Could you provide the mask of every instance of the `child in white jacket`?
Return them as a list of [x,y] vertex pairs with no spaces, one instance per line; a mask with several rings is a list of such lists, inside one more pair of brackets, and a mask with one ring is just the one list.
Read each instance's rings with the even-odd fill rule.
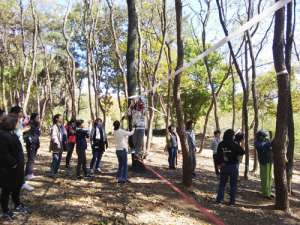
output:
[[118,121],[114,121],[113,125],[114,127],[114,131],[113,133],[115,138],[116,154],[118,158],[119,166],[117,174],[117,177],[118,183],[130,184],[131,183],[127,178],[128,167],[127,166],[127,153],[126,149],[127,145],[127,140],[126,136],[130,136],[134,134],[135,129],[134,129],[130,132],[121,129],[121,123]]

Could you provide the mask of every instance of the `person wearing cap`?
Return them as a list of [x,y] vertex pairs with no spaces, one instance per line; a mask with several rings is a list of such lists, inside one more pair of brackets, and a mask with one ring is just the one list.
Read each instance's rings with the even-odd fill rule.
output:
[[270,139],[270,140],[266,138],[267,136],[266,132],[265,132],[261,130],[256,135],[256,139],[254,143],[256,149],[258,154],[258,159],[260,166],[260,171],[261,185],[263,197],[264,197],[269,200],[273,200],[271,199],[275,197],[271,193],[271,187],[273,171],[273,165],[272,160],[270,156],[270,150],[272,139]]
[[[22,108],[18,106],[15,106],[11,108],[10,113],[13,114],[17,115],[19,121],[19,125],[17,130],[14,130],[14,132],[17,136],[18,137],[22,147],[23,153],[24,151],[24,136],[23,134],[29,131],[31,127],[27,125],[27,126],[24,127],[22,123],[22,121],[24,117],[23,110]],[[34,187],[33,187],[28,184],[26,184],[25,179],[25,175],[24,178],[22,189],[26,189],[26,190],[30,191],[34,190]]]
[[[131,123],[133,128],[135,128],[135,131],[132,137],[132,139],[134,150],[135,155],[134,159],[137,160],[137,159],[141,159],[141,150],[142,142],[144,137],[146,125],[146,118],[149,113],[149,112],[146,106],[146,100],[145,98],[141,98],[133,101],[131,105],[128,109],[125,115],[127,115],[131,117]],[[130,149],[129,153],[133,153]]]
[[32,113],[28,125],[30,126],[30,130],[26,133],[26,143],[27,157],[27,161],[26,165],[25,174],[27,180],[32,180],[36,178],[33,173],[33,168],[37,153],[38,150],[40,146],[40,142],[39,138],[40,134],[40,127],[39,129],[40,118],[38,113]]
[[75,139],[76,127],[76,121],[75,119],[71,119],[68,123],[68,124],[65,125],[65,129],[67,133],[68,139],[68,143],[69,147],[68,152],[66,158],[66,163],[65,168],[70,169],[71,169],[70,163],[73,152],[74,151],[75,143],[76,137]]

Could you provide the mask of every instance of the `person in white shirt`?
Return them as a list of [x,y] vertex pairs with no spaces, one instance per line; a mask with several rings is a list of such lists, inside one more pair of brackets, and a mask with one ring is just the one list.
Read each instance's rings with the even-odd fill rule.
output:
[[121,122],[117,121],[114,121],[113,126],[114,126],[114,130],[113,134],[115,138],[116,154],[118,159],[119,165],[118,169],[117,176],[118,183],[130,184],[131,183],[127,178],[128,167],[127,166],[127,153],[126,149],[127,145],[127,140],[126,136],[132,136],[135,130],[134,127],[131,132],[121,129],[122,125],[122,123],[121,125],[122,119]]
[[219,170],[217,164],[217,150],[219,143],[223,140],[220,138],[221,132],[219,130],[215,130],[217,131],[214,131],[214,135],[215,137],[211,142],[210,147],[213,151],[213,155],[215,170],[217,176],[219,177]]

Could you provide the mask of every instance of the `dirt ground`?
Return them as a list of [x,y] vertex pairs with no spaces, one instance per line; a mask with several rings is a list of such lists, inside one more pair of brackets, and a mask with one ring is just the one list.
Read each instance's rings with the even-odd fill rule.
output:
[[[129,170],[129,178],[133,183],[129,185],[121,185],[116,183],[116,173],[111,169],[116,169],[118,165],[114,147],[114,138],[109,136],[109,147],[103,156],[101,164],[102,174],[95,174],[91,180],[75,180],[75,168],[78,156],[74,152],[71,164],[73,168],[67,171],[64,166],[66,153],[64,153],[57,180],[55,181],[48,177],[52,157],[49,151],[49,135],[44,135],[41,139],[41,143],[34,169],[37,177],[34,181],[27,182],[36,188],[31,193],[22,189],[21,196],[22,201],[33,213],[19,216],[19,220],[13,224],[154,224],[215,224],[211,220],[150,171],[135,173]],[[244,163],[240,167],[240,180],[238,184],[238,189],[242,198],[237,200],[235,206],[217,205],[215,201],[218,184],[218,180],[214,172],[212,156],[212,151],[208,147],[210,139],[205,140],[205,148],[201,154],[197,154],[197,171],[198,180],[193,181],[193,188],[185,188],[182,184],[182,155],[178,154],[178,165],[176,171],[168,170],[167,154],[163,149],[165,142],[164,137],[154,137],[152,148],[148,159],[143,162],[148,165],[225,224],[283,224],[300,224],[300,171],[299,154],[295,162],[293,180],[293,189],[294,193],[290,198],[291,215],[275,210],[274,206],[275,200],[270,201],[261,197],[259,176],[251,173],[248,180],[243,179]],[[87,150],[88,166],[92,155],[91,150]],[[229,202],[228,189],[224,200]],[[197,145],[199,145],[201,137],[197,136]],[[127,162],[131,165],[131,157]],[[1,224],[9,224],[1,220]]]

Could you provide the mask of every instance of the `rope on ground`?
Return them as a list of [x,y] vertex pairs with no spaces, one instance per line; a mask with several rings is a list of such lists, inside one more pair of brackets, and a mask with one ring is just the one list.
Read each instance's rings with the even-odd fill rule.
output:
[[145,165],[145,167],[151,171],[157,176],[161,179],[167,184],[171,187],[178,193],[192,204],[195,206],[203,213],[213,221],[217,224],[220,225],[225,225],[224,223],[219,220],[214,216],[211,214],[197,203],[181,191],[167,180],[155,171],[150,167],[145,164],[142,160],[138,160]]

